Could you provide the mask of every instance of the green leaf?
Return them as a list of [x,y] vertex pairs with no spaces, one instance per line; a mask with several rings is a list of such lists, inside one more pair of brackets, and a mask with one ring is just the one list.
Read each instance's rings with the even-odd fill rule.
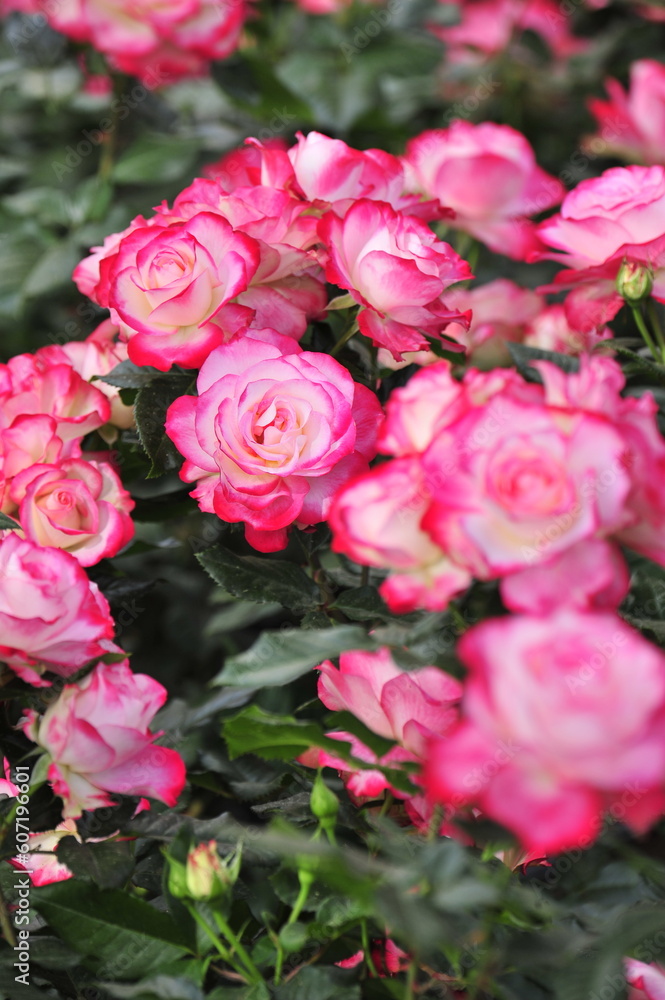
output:
[[241,654],[228,658],[222,671],[213,682],[251,688],[284,685],[294,680],[326,659],[334,657],[349,649],[375,650],[378,646],[360,627],[344,625],[325,629],[315,630],[286,629],[264,632],[250,648]]
[[394,617],[389,610],[375,587],[369,586],[364,586],[343,591],[329,607],[341,611],[348,617],[355,620],[369,620],[377,618],[388,619]]
[[167,409],[175,399],[188,393],[195,385],[191,376],[175,374],[152,382],[140,389],[135,402],[135,417],[139,436],[142,446],[153,463],[147,478],[157,478],[166,472],[179,468],[182,463],[182,458],[175,446],[165,433],[165,422]]
[[61,288],[70,284],[72,272],[80,260],[80,253],[77,246],[68,241],[61,241],[47,249],[34,266],[23,283],[21,291],[23,296],[28,299],[37,297]]
[[204,995],[199,987],[191,979],[161,974],[143,979],[137,983],[130,984],[104,983],[99,984],[116,1000],[204,1000]]
[[196,558],[213,579],[235,597],[262,603],[277,601],[285,607],[293,609],[309,609],[318,606],[322,599],[320,589],[301,568],[292,563],[253,556],[239,556],[220,545],[197,554]]
[[14,520],[4,513],[0,512],[0,530],[16,530],[21,528],[20,524]]
[[32,890],[31,903],[67,945],[95,962],[98,975],[109,978],[130,979],[158,970],[167,962],[174,960],[189,952],[179,929],[168,915],[158,911],[144,902],[118,890],[100,890],[96,886],[73,880],[68,880]]
[[160,371],[150,366],[139,366],[128,360],[123,360],[104,376],[98,376],[97,379],[113,386],[124,389],[139,389],[150,383],[157,377],[164,376]]
[[88,842],[82,843],[72,836],[63,838],[58,845],[56,852],[58,860],[66,864],[75,876],[89,879],[102,889],[121,888],[132,874],[134,867],[134,846],[131,842],[110,840],[97,843]]
[[340,1000],[361,1000],[360,985],[348,983],[348,973],[334,966],[309,966],[302,969],[294,979],[280,986],[276,991],[276,1000]]
[[118,184],[152,184],[181,180],[192,167],[200,146],[200,141],[196,139],[189,139],[181,135],[173,136],[153,134],[140,138],[119,158],[112,172],[112,180]]
[[557,352],[548,351],[518,343],[507,342],[507,346],[515,365],[520,373],[526,378],[533,380],[540,377],[536,369],[531,366],[532,361],[549,361],[567,373],[578,372],[580,365],[579,359]]

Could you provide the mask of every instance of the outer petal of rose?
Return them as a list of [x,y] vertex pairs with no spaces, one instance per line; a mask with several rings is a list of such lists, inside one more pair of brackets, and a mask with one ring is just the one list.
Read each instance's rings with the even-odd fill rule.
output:
[[217,473],[217,467],[212,457],[201,448],[196,432],[195,423],[198,401],[196,396],[183,396],[176,399],[167,410],[165,430],[180,452],[192,464],[188,474],[187,481],[192,481],[202,476],[193,474],[195,470],[200,470],[201,475],[205,473]]
[[288,539],[288,528],[284,528],[273,530],[262,530],[254,527],[246,522],[245,527],[245,537],[247,542],[256,550],[262,552],[274,552],[281,551],[287,547]]
[[171,749],[150,744],[136,755],[118,766],[95,774],[95,781],[100,788],[121,794],[134,795],[144,795],[150,798],[156,798],[171,807],[175,806],[186,781],[186,769],[183,761],[177,752]]
[[532,774],[518,764],[501,769],[489,782],[480,800],[481,806],[495,819],[516,833],[527,850],[547,855],[587,845],[597,836],[600,828],[603,804],[602,797],[591,788],[580,785],[558,783],[547,774],[539,773]]
[[644,993],[645,1000],[665,1000],[665,971],[658,967],[627,957],[624,961],[625,975],[628,984]]
[[617,608],[628,592],[630,584],[630,576],[625,562],[618,548],[610,543],[600,540],[588,539],[580,542],[548,562],[529,568],[506,577],[500,582],[501,595],[505,605],[512,611],[520,611],[535,614],[547,614],[565,603],[582,609],[601,608]]

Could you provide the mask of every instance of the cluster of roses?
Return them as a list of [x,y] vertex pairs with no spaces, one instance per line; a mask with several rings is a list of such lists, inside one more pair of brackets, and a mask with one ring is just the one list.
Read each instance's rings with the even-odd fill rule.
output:
[[112,4],[96,0],[0,0],[0,16],[15,11],[45,18],[51,27],[77,42],[89,44],[106,57],[111,68],[137,77],[150,89],[170,84],[184,77],[200,75],[208,71],[211,61],[226,58],[235,51],[240,40],[243,27],[250,11],[251,0],[142,0],[138,3],[127,0]]
[[[154,746],[149,723],[166,698],[166,690],[150,677],[132,673],[124,651],[113,642],[115,627],[108,602],[83,569],[119,552],[135,534],[130,512],[134,506],[109,458],[112,452],[83,450],[84,438],[95,431],[108,441],[132,423],[132,412],[109,384],[88,379],[106,374],[127,356],[125,346],[116,340],[116,329],[106,320],[86,341],[45,347],[30,355],[18,355],[0,368],[0,510],[4,516],[0,556],[0,662],[31,686],[41,688],[48,705],[43,715],[27,710],[22,721],[23,732],[46,752],[38,771],[64,801],[63,822],[54,833],[34,834],[29,842],[32,852],[75,830],[74,820],[85,811],[114,803],[109,793],[152,796],[174,805],[185,781],[184,764],[174,750]],[[37,858],[32,868],[37,882],[64,877],[62,867],[49,862],[45,871]],[[2,790],[15,796],[6,781]]]
[[[564,186],[539,168],[525,137],[503,125],[458,123],[414,138],[401,161],[380,150],[358,150],[313,132],[290,149],[253,143],[230,155],[154,215],[109,238],[74,273],[80,289],[110,311],[133,361],[166,370],[174,363],[200,368],[197,396],[180,397],[168,411],[166,430],[186,459],[182,472],[202,510],[245,525],[247,540],[261,552],[283,549],[289,529],[329,520],[336,549],[360,563],[391,571],[380,590],[393,611],[441,610],[475,580],[499,580],[503,604],[516,615],[478,625],[463,638],[458,651],[468,670],[461,719],[455,722],[459,686],[439,673],[401,675],[386,653],[347,655],[334,686],[328,664],[321,690],[324,703],[363,714],[347,676],[363,679],[361,701],[377,705],[370,727],[397,740],[394,760],[424,760],[425,799],[416,795],[408,805],[413,816],[425,816],[434,799],[459,807],[475,804],[516,832],[529,850],[555,851],[593,839],[607,810],[641,831],[663,812],[665,660],[614,614],[628,589],[628,576],[618,542],[665,564],[661,538],[665,509],[653,481],[665,458],[651,397],[622,398],[622,372],[610,358],[585,354],[610,332],[604,325],[624,301],[615,284],[622,274],[647,275],[658,298],[665,174],[661,166],[612,168],[566,195],[560,213],[537,226],[529,217],[561,201]],[[415,358],[427,365],[389,400],[385,417],[374,395],[328,354],[302,350],[298,343],[312,319],[358,306],[341,341],[359,331],[396,364]],[[541,259],[554,246],[569,265],[553,287],[574,287],[562,306],[547,307],[539,296],[504,282],[471,291],[449,287],[472,277],[467,265],[426,223],[463,232],[516,259]],[[538,365],[542,384],[529,383],[512,370],[470,371],[459,382],[429,348],[474,351],[493,337],[532,338],[539,328],[559,331],[558,344],[583,355],[579,374],[567,375],[548,362]],[[473,309],[474,299],[499,302],[504,295],[527,303],[511,324]],[[353,795],[388,786],[379,770],[352,776]],[[377,449],[392,459],[368,471]],[[343,293],[328,301],[325,278]],[[356,754],[372,763],[368,750],[355,741]]]

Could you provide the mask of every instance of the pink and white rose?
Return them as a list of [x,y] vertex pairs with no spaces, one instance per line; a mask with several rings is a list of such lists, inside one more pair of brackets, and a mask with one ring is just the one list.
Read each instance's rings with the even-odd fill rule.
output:
[[547,854],[587,845],[599,834],[603,814],[607,812],[641,834],[665,811],[665,655],[612,613],[585,613],[565,608],[545,617],[513,616],[489,620],[467,631],[458,645],[458,653],[469,672],[462,706],[462,719],[443,740],[435,739],[429,747],[423,778],[430,799],[459,806],[473,802],[486,814],[515,832],[526,849]]
[[25,712],[23,732],[46,751],[50,758],[47,777],[55,793],[64,800],[63,819],[76,819],[85,811],[115,804],[110,793],[145,796],[158,799],[171,807],[175,805],[185,783],[185,766],[177,751],[153,744],[159,734],[149,731],[150,722],[167,697],[163,686],[147,675],[133,674],[125,660],[111,665],[100,664],[78,684],[67,684],[42,717],[32,710]]
[[454,217],[446,224],[470,234],[496,252],[518,259],[526,259],[527,255],[541,246],[533,224],[529,218],[559,203],[566,192],[561,182],[541,169],[536,162],[532,147],[521,133],[508,126],[486,122],[476,125],[458,119],[449,128],[427,131],[408,142],[405,160],[409,176],[408,189],[438,199],[441,205],[454,211]]
[[46,670],[66,677],[93,660],[111,652],[120,652],[113,643],[114,625],[107,601],[73,556],[59,549],[41,546],[10,531],[0,543],[0,659],[24,680],[36,686],[49,686],[42,676]]
[[193,495],[201,508],[231,522],[244,522],[248,542],[261,551],[275,551],[285,547],[288,527],[316,524],[327,517],[334,492],[358,472],[365,471],[376,452],[376,439],[383,413],[373,392],[354,382],[345,368],[328,355],[302,351],[296,341],[272,331],[249,330],[246,336],[214,350],[201,370],[198,381],[199,397],[183,396],[170,406],[165,429],[186,459],[180,476],[187,482],[199,481]]

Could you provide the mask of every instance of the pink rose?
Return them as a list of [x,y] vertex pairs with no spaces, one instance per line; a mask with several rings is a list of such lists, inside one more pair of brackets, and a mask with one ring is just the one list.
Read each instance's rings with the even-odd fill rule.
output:
[[[191,0],[185,4],[180,0],[143,0],[139,9],[128,0],[111,4],[98,0],[61,0],[56,6],[44,8],[50,26],[78,42],[87,42],[106,55],[114,69],[140,78],[149,90],[173,82],[183,76],[199,75],[207,71],[211,61],[227,57],[237,46],[249,6],[241,0]],[[0,11],[22,10],[42,14],[42,5],[35,0],[2,0]]]
[[[306,766],[315,768],[328,767],[335,769],[343,780],[351,801],[357,805],[380,798],[389,790],[396,798],[404,798],[404,793],[393,787],[388,778],[379,768],[355,766],[353,762],[344,759],[319,748],[311,748],[298,757],[298,762]],[[399,770],[404,761],[417,762],[418,758],[410,751],[400,746],[393,747],[380,757],[352,734],[344,732],[330,732],[325,735],[331,739],[350,744],[350,750],[354,758],[361,762],[371,765],[376,764],[387,769]]]
[[629,993],[629,1000],[665,1000],[665,969],[654,964],[649,964],[627,957],[624,961],[625,976],[627,984],[632,987]]
[[63,451],[72,456],[77,456],[81,453],[77,442],[70,442],[67,449],[57,433],[58,425],[54,418],[44,415],[27,415],[16,417],[8,428],[0,431],[0,510],[9,515],[14,515],[18,506],[11,498],[11,489],[14,477],[28,468],[39,463],[56,463],[63,455]]
[[51,756],[47,776],[55,793],[64,800],[63,819],[78,818],[83,811],[115,804],[109,794],[144,795],[174,806],[185,784],[185,766],[176,751],[152,744],[157,735],[149,730],[150,721],[167,698],[163,686],[147,675],[133,674],[125,661],[111,665],[100,664],[80,682],[66,685],[41,718],[32,710],[26,712],[23,727],[24,733]]
[[665,65],[654,60],[644,59],[632,63],[630,67],[630,86],[627,94],[617,80],[609,79],[604,83],[610,100],[592,99],[588,106],[598,122],[598,134],[585,140],[585,148],[593,152],[600,150],[603,155],[614,154],[626,159],[647,164],[665,164]]
[[84,341],[70,341],[62,345],[47,346],[38,350],[35,356],[52,364],[69,364],[88,383],[95,377],[94,387],[100,391],[108,398],[111,405],[110,423],[121,429],[128,429],[134,425],[133,407],[122,403],[119,389],[96,378],[106,375],[122,362],[128,359],[127,345],[118,339],[118,328],[109,320],[104,320]]
[[533,224],[527,218],[557,204],[565,194],[563,184],[537,166],[532,148],[523,135],[510,127],[487,122],[475,125],[465,121],[455,121],[449,128],[424,132],[408,143],[405,161],[410,171],[409,187],[439,200],[442,205],[453,210],[456,215],[446,224],[467,232],[495,251],[517,259],[525,259],[530,252],[540,247]]
[[[484,405],[470,410],[433,443],[422,458],[425,479],[433,498],[421,525],[455,562],[484,580],[505,575],[550,558],[582,540],[619,532],[636,520],[628,504],[632,483],[625,460],[626,444],[620,425],[580,408],[571,411],[567,421],[562,421],[559,410],[543,401],[524,401],[504,393],[493,398],[494,414]],[[539,367],[545,375],[555,366]]]
[[10,492],[10,499],[18,505],[18,519],[27,538],[40,544],[68,550],[82,566],[94,565],[103,558],[113,556],[133,538],[135,528],[130,515],[135,503],[124,488],[117,474],[108,463],[75,458],[62,460],[58,465],[33,465],[14,478]]
[[[335,139],[312,130],[306,136],[297,132],[297,144],[289,149],[288,154],[298,186],[308,201],[321,204],[322,208],[332,205],[337,214],[343,215],[356,200],[363,199],[385,202],[397,210],[418,206],[418,199],[403,196],[405,186],[404,169],[399,159],[380,149],[356,150],[339,139]],[[436,212],[432,211],[428,217],[434,217]]]
[[[554,0],[458,0],[455,4],[459,9],[459,23],[449,27],[432,24],[429,29],[447,45],[446,61],[451,64],[457,63],[474,65],[505,52],[514,44],[519,48],[519,41],[525,30],[534,32],[543,40],[556,58],[564,59],[583,51],[588,47],[588,41],[576,38],[569,33],[567,21]],[[531,63],[534,56],[529,51],[527,57]]]
[[466,347],[468,355],[476,365],[489,368],[511,363],[510,355],[505,345],[506,341],[521,342],[524,338],[529,324],[544,307],[544,299],[533,291],[525,289],[506,279],[497,279],[486,284],[466,289],[451,289],[447,296],[448,304],[461,310],[470,310],[472,315],[468,329],[453,322],[445,332]]
[[245,234],[233,231],[229,223],[217,214],[202,212],[189,221],[161,227],[150,226],[135,228],[122,238],[114,253],[101,259],[101,284],[109,286],[108,300],[113,321],[127,329],[129,358],[138,364],[150,364],[166,372],[174,363],[192,367],[200,366],[213,348],[224,341],[223,331],[213,319],[221,307],[246,289],[258,267],[260,254],[258,244]]
[[295,180],[292,166],[286,152],[288,146],[282,138],[272,138],[262,142],[253,138],[247,138],[244,145],[222,156],[219,160],[205,166],[202,171],[204,176],[216,180],[226,192],[231,192],[238,188],[262,185],[291,190]]
[[54,830],[30,833],[26,842],[30,852],[8,860],[10,864],[19,871],[27,870],[32,884],[36,886],[47,885],[74,877],[67,865],[58,860],[56,853],[57,848],[61,840],[66,837],[74,837],[80,844],[81,840],[74,819],[67,819],[57,825]]
[[430,610],[442,610],[452,597],[467,589],[472,579],[468,570],[453,563],[420,525],[432,499],[425,485],[419,460],[413,456],[380,465],[369,472],[354,479],[337,493],[328,517],[333,534],[332,550],[342,553],[359,563],[393,571],[378,589],[392,611],[405,613],[420,607]]
[[349,290],[354,299],[362,305],[358,318],[360,330],[377,345],[388,347],[398,361],[404,351],[413,351],[429,347],[427,337],[441,339],[442,332],[451,320],[465,323],[468,317],[444,303],[442,296],[450,284],[473,277],[468,265],[447,244],[439,241],[428,227],[420,220],[396,211],[386,203],[361,199],[354,203],[342,219],[332,211],[324,216],[319,225],[319,234],[327,249],[326,277],[329,281]]
[[474,802],[489,816],[515,832],[526,849],[547,854],[587,845],[598,835],[603,813],[608,811],[636,832],[644,832],[665,810],[665,656],[612,613],[586,613],[565,609],[545,617],[512,616],[486,621],[464,633],[457,650],[469,672],[462,707],[463,718],[444,739],[431,742],[424,773],[424,785],[432,799],[456,805]]
[[[533,259],[550,258],[567,265],[568,269],[558,273],[553,284],[543,290],[586,285],[593,289],[595,308],[592,314],[587,300],[587,308],[581,318],[588,322],[590,317],[604,324],[617,313],[624,302],[613,287],[623,262],[646,266],[653,274],[653,296],[660,301],[665,301],[665,169],[661,166],[631,166],[608,169],[599,177],[583,180],[565,197],[559,213],[541,223],[538,228],[539,238],[557,252],[535,252]],[[569,309],[569,318],[576,319]]]
[[45,415],[54,419],[56,426],[55,432],[63,443],[74,442],[107,423],[110,417],[110,405],[105,395],[94,386],[83,380],[73,369],[70,364],[53,363],[37,355],[24,354],[15,356],[5,365],[0,365],[0,430],[10,427],[16,418],[26,415]]
[[37,686],[48,686],[41,676],[46,670],[67,677],[92,660],[119,650],[112,643],[114,626],[107,601],[73,556],[58,549],[42,547],[11,532],[0,542],[0,658],[24,680]]
[[445,732],[457,717],[457,705],[462,693],[462,685],[443,671],[433,666],[406,671],[398,667],[387,648],[374,652],[349,651],[341,654],[339,670],[329,660],[319,666],[318,697],[330,711],[349,711],[374,732],[385,738],[394,740],[415,754],[422,755],[428,734]]
[[248,542],[261,551],[274,551],[285,547],[288,527],[312,525],[326,518],[334,492],[352,476],[365,469],[376,452],[376,436],[383,414],[374,393],[353,381],[346,369],[328,355],[302,351],[296,341],[272,331],[249,330],[246,336],[214,350],[203,367],[198,378],[199,397],[183,396],[172,404],[167,414],[166,431],[186,459],[180,476],[187,482],[199,481],[193,495],[203,510],[213,511],[225,521],[244,522]]
[[583,322],[579,325],[572,326],[566,307],[560,303],[545,307],[529,322],[524,331],[523,344],[543,350],[568,354],[573,356],[591,352],[598,343],[612,338],[613,334],[611,329],[603,324],[584,323],[583,313],[577,310],[577,318]]

